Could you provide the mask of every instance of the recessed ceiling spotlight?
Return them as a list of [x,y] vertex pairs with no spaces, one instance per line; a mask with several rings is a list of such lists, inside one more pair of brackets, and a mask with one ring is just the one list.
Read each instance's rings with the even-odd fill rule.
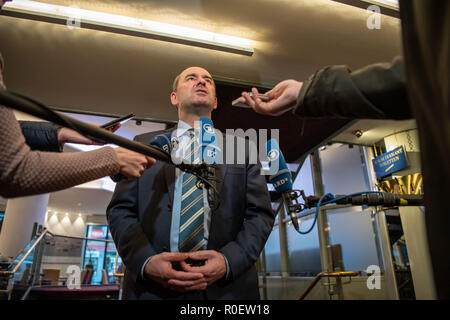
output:
[[353,136],[354,135],[358,138],[359,138],[364,134],[364,130],[363,129],[359,129],[352,132]]

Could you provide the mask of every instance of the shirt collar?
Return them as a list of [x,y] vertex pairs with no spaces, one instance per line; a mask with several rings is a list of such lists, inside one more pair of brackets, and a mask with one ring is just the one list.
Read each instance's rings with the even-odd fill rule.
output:
[[175,136],[178,137],[180,137],[186,134],[187,131],[192,128],[189,124],[181,120],[178,121],[177,129],[175,132]]
[[190,125],[182,120],[179,120],[178,123],[178,129],[181,129],[179,130],[183,129],[187,130],[193,128]]

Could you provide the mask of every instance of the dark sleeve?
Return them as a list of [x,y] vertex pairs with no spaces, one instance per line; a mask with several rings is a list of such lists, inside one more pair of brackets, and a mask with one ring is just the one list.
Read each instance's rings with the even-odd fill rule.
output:
[[[141,221],[138,216],[138,210],[139,178],[131,181],[122,178],[117,184],[110,203],[107,208],[106,213],[108,224],[118,252],[123,261],[126,268],[130,271],[134,281],[140,280],[142,267],[149,257],[157,254],[147,237],[142,227]],[[151,140],[151,138],[160,132],[146,134],[135,137],[134,140],[139,142],[146,143]],[[156,163],[154,166],[160,165]]]
[[26,141],[27,145],[29,145],[32,150],[58,152],[62,152],[62,146],[58,144],[57,135],[57,131],[60,126],[48,122],[30,121],[19,121],[21,129]]
[[295,114],[302,117],[332,117],[358,119],[362,118],[375,119],[394,119],[399,120],[412,118],[407,94],[403,58],[397,57],[390,63],[381,63],[368,66],[353,72],[346,66],[328,66],[318,71],[305,82],[300,92],[297,105],[294,110]]
[[138,216],[138,178],[131,181],[123,180],[117,184],[111,201],[106,210],[108,224],[118,252],[126,267],[131,273],[135,282],[140,278],[141,270],[146,260],[151,256],[155,255],[156,253],[145,234]]

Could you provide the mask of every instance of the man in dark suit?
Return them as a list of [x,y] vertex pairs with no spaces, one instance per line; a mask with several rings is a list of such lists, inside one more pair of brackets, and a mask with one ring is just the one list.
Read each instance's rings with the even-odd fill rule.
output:
[[[118,184],[107,210],[107,216],[113,238],[126,267],[124,283],[124,299],[259,299],[258,281],[255,263],[273,227],[274,218],[266,183],[259,163],[250,164],[248,151],[244,164],[219,164],[216,171],[219,207],[210,209],[207,199],[206,192],[185,173],[171,165],[158,162],[143,174],[141,178],[134,181],[123,181]],[[175,80],[170,102],[178,109],[179,123],[172,135],[179,143],[178,150],[183,150],[182,145],[196,140],[194,127],[201,116],[211,118],[212,111],[217,108],[214,80],[204,68],[192,67],[185,69]],[[135,140],[148,143],[156,136],[169,130],[136,136]],[[184,237],[183,232],[190,228],[189,222],[202,221],[195,228],[195,235]],[[197,212],[187,222],[183,221],[193,207]],[[199,241],[188,249],[186,243],[198,237]],[[185,192],[185,186],[192,182],[189,192]],[[198,193],[195,200],[191,200],[193,193]]]

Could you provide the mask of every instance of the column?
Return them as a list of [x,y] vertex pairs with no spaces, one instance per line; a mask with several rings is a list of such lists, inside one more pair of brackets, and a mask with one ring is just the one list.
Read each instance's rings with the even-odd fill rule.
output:
[[[419,207],[411,207],[399,207],[399,211],[407,249],[416,299],[420,300],[425,299],[436,299],[436,293],[429,249],[425,224],[425,216],[426,212]],[[394,173],[394,176],[404,176],[421,172],[420,159],[420,149],[417,129],[413,129],[398,133],[384,138],[387,151],[389,151],[403,145],[407,153],[409,168]],[[406,189],[410,191],[409,184]]]
[[5,215],[2,228],[0,235],[0,251],[4,257],[15,257],[30,241],[34,223],[44,226],[45,224],[45,217],[49,198],[49,194],[44,194],[42,195],[30,196],[26,197],[16,198],[8,200],[6,207]]

